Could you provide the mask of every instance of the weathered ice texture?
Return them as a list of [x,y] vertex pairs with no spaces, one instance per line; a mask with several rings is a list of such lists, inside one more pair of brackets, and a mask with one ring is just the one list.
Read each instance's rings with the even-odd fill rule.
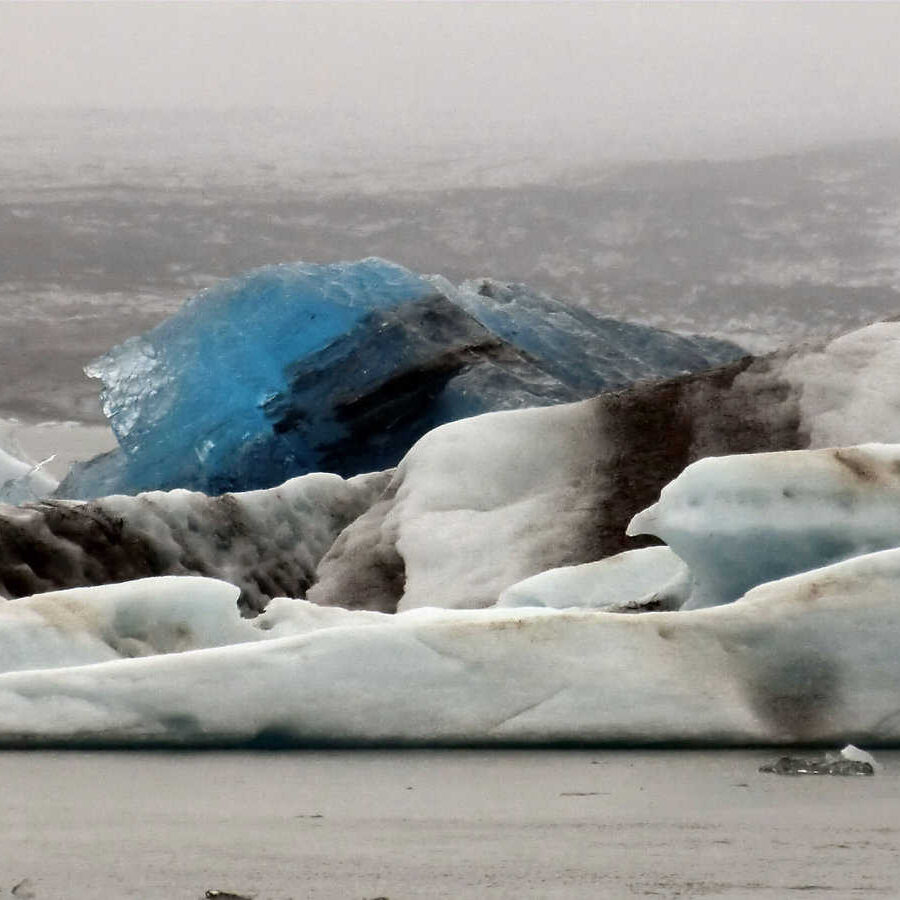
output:
[[[17,746],[51,743],[210,745],[256,741],[345,744],[544,744],[553,742],[705,745],[790,744],[895,744],[900,738],[900,653],[896,652],[900,622],[900,549],[891,549],[757,587],[735,603],[706,609],[625,615],[585,610],[416,610],[395,616],[344,611],[309,631],[305,601],[281,601],[252,628],[240,628],[233,602],[213,609],[212,588],[202,615],[189,616],[192,634],[222,635],[229,608],[233,629],[248,639],[239,644],[61,669],[46,668],[0,674],[0,743]],[[279,636],[266,640],[263,622],[274,612]],[[291,634],[288,607],[294,607],[300,633]],[[171,622],[175,609],[167,604],[161,622]],[[125,610],[128,597],[104,601]],[[84,629],[100,650],[95,628]]]
[[[430,605],[464,608],[490,606],[510,585],[550,568],[588,563],[647,543],[625,536],[630,518],[658,500],[661,489],[691,463],[704,457],[828,446],[838,442],[860,443],[900,436],[900,323],[886,321],[818,347],[806,347],[754,359],[748,357],[709,371],[605,393],[587,401],[553,408],[494,413],[446,425],[425,436],[401,462],[384,497],[343,533],[323,559],[307,598],[321,604],[387,611]],[[752,585],[743,583],[731,591],[731,600]]]
[[646,547],[616,554],[596,562],[550,569],[514,584],[500,594],[496,606],[503,608],[533,607],[602,609],[617,612],[658,611],[665,609],[680,609],[689,594],[691,582],[686,565],[669,547]]
[[508,586],[550,568],[587,563],[648,543],[629,539],[624,532],[631,516],[657,499],[660,489],[690,462],[702,456],[804,446],[797,401],[774,358],[741,361],[707,372],[604,394],[587,401],[551,408],[494,413],[445,425],[424,437],[401,462],[384,497],[343,533],[323,559],[307,598],[321,604],[387,611],[432,605],[463,608],[490,606]]
[[[323,539],[321,563],[316,556],[301,578],[286,577],[253,587],[244,576],[256,563],[238,562],[235,577],[227,573],[227,558],[235,539],[229,536],[218,551],[180,531],[173,540],[177,547],[163,561],[115,517],[124,500],[77,505],[54,503],[7,512],[0,520],[0,590],[10,595],[180,571],[219,576],[240,583],[255,609],[274,593],[301,594],[311,583],[307,598],[323,605],[392,612],[424,605],[488,607],[511,585],[551,568],[589,563],[649,542],[625,536],[631,517],[656,502],[662,488],[694,461],[709,456],[825,446],[852,436],[861,443],[900,432],[894,369],[900,359],[900,322],[878,324],[825,345],[754,359],[746,358],[710,371],[610,392],[586,401],[547,408],[492,413],[438,427],[419,441],[392,475],[381,476],[380,485],[339,519],[335,530],[348,526],[334,543]],[[227,502],[202,498],[196,502],[211,510],[227,508]],[[303,544],[302,523],[291,540]],[[138,541],[132,551],[122,541]]]
[[0,595],[14,597],[84,585],[98,585],[155,575],[185,574],[215,576],[240,587],[242,607],[258,611],[275,595],[302,595],[310,583],[317,563],[341,530],[374,502],[390,475],[384,473],[344,480],[335,475],[317,474],[296,478],[274,489],[212,497],[182,490],[102,498],[93,502],[47,501],[16,507],[0,505]]
[[663,490],[659,501],[633,518],[628,534],[652,534],[662,539],[689,565],[695,583],[687,608],[715,605],[735,600],[756,585],[860,555],[900,545],[900,445],[871,444],[861,446],[712,458],[696,461]]

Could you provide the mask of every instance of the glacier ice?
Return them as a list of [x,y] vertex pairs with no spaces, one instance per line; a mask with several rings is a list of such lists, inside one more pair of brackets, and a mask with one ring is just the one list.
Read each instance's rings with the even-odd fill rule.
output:
[[[851,433],[863,441],[889,432],[890,400],[874,396],[878,373],[891,369],[893,322],[844,340],[561,405],[490,413],[441,425],[420,439],[395,470],[346,480],[334,475],[308,475],[273,490],[211,498],[185,491],[105,498],[90,505],[59,501],[0,509],[0,573],[36,576],[39,547],[54,566],[68,560],[108,578],[115,547],[125,561],[161,558],[175,570],[216,576],[271,600],[257,619],[241,619],[234,585],[194,578],[164,578],[28,597],[0,609],[0,743],[15,747],[47,743],[207,745],[280,740],[304,743],[373,744],[631,743],[884,745],[900,741],[897,635],[900,631],[900,445],[873,444],[800,450],[796,447]],[[625,524],[634,516],[632,531],[650,530],[670,546],[627,551]],[[275,595],[290,580],[305,590],[306,600]],[[56,533],[67,515],[83,524],[81,533]],[[819,354],[835,363],[829,390]],[[873,338],[871,357],[847,347]],[[880,419],[852,415],[866,401]],[[126,542],[93,543],[103,531]]]
[[16,507],[0,507],[0,596],[24,596],[40,591],[120,581],[154,575],[207,575],[229,580],[240,588],[243,608],[259,611],[272,596],[303,593],[313,579],[317,563],[343,528],[368,508],[381,493],[391,474],[375,474],[345,480],[330,474],[312,474],[292,479],[276,488],[211,497],[184,490],[145,493],[135,497],[115,495],[87,503],[53,500]]
[[[214,472],[228,470],[230,460],[263,432],[272,433],[263,407],[284,385],[284,367],[305,355],[319,352],[371,312],[416,299],[431,291],[426,281],[403,268],[378,260],[365,260],[353,265],[281,265],[262,268],[204,291],[185,304],[179,312],[143,336],[132,337],[87,367],[87,373],[102,380],[101,404],[124,454],[125,488],[194,487],[220,493],[233,487],[224,480],[217,484]],[[256,482],[248,487],[271,487]],[[197,473],[213,473],[208,479]]]
[[263,615],[248,619],[238,615],[239,587],[217,579],[184,575],[149,577],[116,584],[53,591],[0,603],[0,672],[71,667],[113,660],[152,656],[292,636],[344,625],[360,626],[385,623],[386,615],[366,612],[356,614],[341,609],[321,607],[288,598],[274,598]]
[[252,639],[255,631],[249,620],[236,617],[239,588],[225,582],[202,578],[169,576],[87,588],[76,588],[15,599],[0,604],[0,672],[85,665],[115,659],[184,651],[195,648],[233,644]]
[[652,534],[663,539],[690,568],[695,586],[687,607],[709,606],[734,600],[756,585],[874,551],[900,545],[900,445],[871,444],[861,446],[701,459],[686,468],[680,476],[662,490],[659,502],[635,516],[628,528],[628,534]]
[[[880,323],[820,347],[803,347],[765,357],[740,360],[713,370],[607,392],[589,400],[547,408],[497,412],[443,425],[420,440],[400,463],[383,498],[348,527],[322,560],[309,598],[323,604],[391,611],[429,604],[460,608],[492,605],[503,590],[546,569],[591,563],[640,545],[624,534],[631,518],[657,501],[664,486],[678,478],[689,464],[708,457],[788,450],[833,445],[833,437],[853,435],[860,444],[900,430],[900,414],[890,414],[890,398],[896,394],[890,368],[900,361],[900,323]],[[723,595],[733,600],[756,581],[739,575]],[[868,408],[879,413],[871,423],[853,410],[869,394]],[[862,351],[845,352],[849,342],[858,348],[871,339],[874,351],[866,364]],[[780,569],[776,551],[767,578],[796,569]],[[830,379],[825,383],[823,359],[829,361]],[[797,505],[799,521],[806,513]]]
[[[418,609],[396,615],[326,609],[332,620],[315,621],[305,600],[281,601],[277,633],[267,638],[264,625],[242,622],[231,604],[232,626],[221,620],[226,607],[192,602],[193,585],[185,586],[183,618],[192,635],[218,638],[227,626],[253,636],[242,643],[58,668],[37,668],[0,674],[0,743],[10,746],[52,743],[205,745],[266,740],[343,744],[480,744],[568,742],[722,744],[856,743],[875,747],[900,740],[900,655],[895,651],[900,624],[900,549],[890,549],[762,585],[732,604],[697,610],[624,615],[594,610],[514,609],[462,610]],[[127,598],[113,602],[114,593],[135,588],[111,586],[105,590],[107,609],[128,608]],[[162,623],[176,621],[177,608],[164,601]],[[47,640],[49,666],[61,660]],[[211,596],[228,588],[203,587]]]
[[690,595],[691,583],[685,563],[667,546],[626,551],[593,563],[553,568],[511,585],[500,593],[496,607],[516,607],[589,608],[623,612],[680,608]]
[[583,309],[565,304],[543,292],[518,283],[504,283],[490,277],[466,281],[456,288],[444,278],[432,276],[430,281],[486,328],[540,362],[542,367],[560,381],[575,388],[580,398],[623,386],[648,377],[668,377],[732,361],[742,353],[731,343],[707,337],[678,334],[594,314]]
[[421,439],[400,463],[382,497],[342,533],[320,564],[307,598],[317,603],[390,612],[428,606],[466,608],[491,606],[505,587],[549,568],[598,558],[595,522],[605,500],[606,475],[598,470],[598,459],[603,460],[604,439],[592,400],[570,405],[490,413],[440,426]]
[[865,442],[897,442],[900,417],[900,394],[892,388],[900,382],[900,320],[877,323],[838,337],[825,346],[793,355],[785,366],[786,377],[799,386],[799,412],[809,436],[811,447],[844,446]]
[[3,430],[0,434],[0,503],[17,504],[32,500],[36,500],[51,495],[57,488],[58,482],[43,469],[53,457],[38,463],[33,463],[24,459],[24,454],[10,435]]
[[[56,744],[219,745],[271,741],[359,745],[601,743],[747,744],[846,743],[879,745],[900,740],[900,547],[868,552],[870,536],[892,534],[900,444],[705,459],[685,472],[646,517],[668,526],[706,597],[714,565],[732,569],[731,557],[708,561],[690,550],[698,534],[710,558],[718,556],[716,540],[744,538],[744,566],[757,565],[755,585],[729,603],[671,610],[645,603],[637,588],[672,600],[689,580],[671,549],[655,547],[624,554],[592,565],[545,573],[505,593],[545,604],[481,609],[438,609],[423,602],[444,580],[463,577],[463,589],[478,598],[502,584],[524,559],[514,559],[504,577],[491,578],[490,557],[466,556],[465,520],[448,500],[474,501],[488,487],[481,534],[522,547],[520,530],[543,510],[566,509],[579,444],[574,438],[592,404],[495,414],[444,426],[407,458],[402,482],[368,497],[383,533],[370,549],[384,566],[393,551],[415,562],[408,603],[395,615],[276,596],[256,619],[241,618],[237,587],[201,577],[153,578],[16,599],[0,607],[0,745]],[[493,454],[518,444],[519,428],[551,412],[556,418],[548,432],[575,456],[561,472],[549,472],[538,454],[454,494],[454,465],[469,465],[458,451],[494,434]],[[816,565],[808,546],[829,548],[844,514],[849,558],[779,578],[783,546],[805,565]],[[441,533],[451,539],[455,557],[432,576],[424,564],[438,553]],[[269,492],[246,496],[269,511],[254,525],[270,530],[279,506]],[[160,496],[186,521],[195,496],[182,491]],[[305,476],[294,481],[335,491],[338,476]],[[548,497],[531,496],[529,481],[551,475]],[[413,505],[391,524],[398,500]],[[108,498],[110,503],[138,503],[142,498]]]
[[[347,528],[300,582],[277,579],[261,590],[248,575],[255,565],[242,563],[226,576],[221,563],[228,551],[217,551],[212,565],[204,564],[207,545],[182,525],[168,531],[166,557],[177,566],[133,569],[115,561],[115,547],[99,562],[95,550],[74,554],[71,548],[91,536],[114,533],[101,527],[103,517],[76,517],[91,528],[72,531],[66,508],[51,505],[19,514],[0,513],[0,591],[12,595],[146,575],[187,573],[236,578],[256,608],[276,593],[296,593],[312,582],[311,598],[322,604],[387,611],[431,604],[460,608],[492,605],[505,588],[548,569],[594,562],[640,545],[624,536],[629,519],[658,500],[662,488],[693,462],[703,457],[802,448],[814,438],[827,446],[839,428],[865,442],[892,429],[887,398],[873,423],[851,417],[865,395],[875,404],[879,371],[881,392],[889,398],[894,382],[889,378],[892,348],[899,348],[900,323],[882,323],[826,345],[732,363],[709,371],[630,387],[571,404],[485,414],[440,426],[417,443],[394,473],[383,476],[383,490],[373,491],[338,528]],[[292,559],[267,554],[266,572],[291,571]],[[846,353],[847,344],[863,345],[871,338],[874,349],[867,363],[862,352]],[[823,381],[824,358],[831,368],[831,381]],[[78,556],[70,572],[59,563]],[[65,538],[57,546],[51,534]],[[210,502],[209,510],[225,508]]]
[[264,267],[200,293],[160,326],[115,348],[89,366],[87,372],[103,381],[102,404],[121,448],[74,469],[58,495],[81,498],[184,486],[210,493],[268,487],[306,471],[332,471],[344,476],[393,466],[416,439],[438,424],[482,412],[571,401],[642,378],[667,376],[733,359],[744,352],[728,342],[680,335],[596,317],[520,285],[504,285],[486,280],[456,288],[440,277],[424,278],[394,263],[374,258],[322,266],[300,263]]

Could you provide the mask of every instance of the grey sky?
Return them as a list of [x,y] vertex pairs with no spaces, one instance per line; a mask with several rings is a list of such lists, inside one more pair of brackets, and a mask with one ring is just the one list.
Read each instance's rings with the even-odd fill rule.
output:
[[617,156],[760,152],[828,139],[900,134],[900,3],[583,3],[467,3],[121,3],[0,3],[0,106],[227,107],[285,107],[332,140],[402,146],[457,140],[538,143]]

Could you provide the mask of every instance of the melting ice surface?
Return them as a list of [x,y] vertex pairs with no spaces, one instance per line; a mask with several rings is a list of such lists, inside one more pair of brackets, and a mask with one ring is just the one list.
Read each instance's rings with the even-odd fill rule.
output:
[[717,340],[684,336],[596,317],[521,286],[475,281],[456,288],[441,277],[426,278],[393,263],[374,258],[322,266],[300,263],[264,267],[194,296],[174,317],[142,336],[131,338],[89,366],[88,374],[103,380],[102,406],[122,448],[75,471],[62,488],[61,496],[87,497],[185,486],[211,493],[267,487],[311,470],[349,475],[394,466],[414,441],[439,424],[482,412],[571,401],[642,378],[666,376],[704,368],[743,355],[737,346]]
[[900,445],[871,444],[862,446],[705,458],[687,467],[681,475],[663,489],[659,501],[633,518],[627,533],[660,536],[689,566],[695,582],[687,608],[716,605],[736,600],[753,586],[873,551],[900,546]]

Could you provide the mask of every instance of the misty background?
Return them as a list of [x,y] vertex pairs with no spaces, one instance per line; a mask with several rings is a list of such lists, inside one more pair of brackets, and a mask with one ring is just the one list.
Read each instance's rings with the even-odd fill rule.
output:
[[485,3],[243,3],[0,3],[0,410],[28,418],[100,419],[96,386],[81,375],[81,366],[114,343],[154,325],[200,288],[254,266],[298,259],[321,262],[377,255],[455,280],[484,275],[527,283],[593,310],[671,328],[729,336],[756,351],[837,332],[900,311],[900,62],[900,5],[893,3]]

